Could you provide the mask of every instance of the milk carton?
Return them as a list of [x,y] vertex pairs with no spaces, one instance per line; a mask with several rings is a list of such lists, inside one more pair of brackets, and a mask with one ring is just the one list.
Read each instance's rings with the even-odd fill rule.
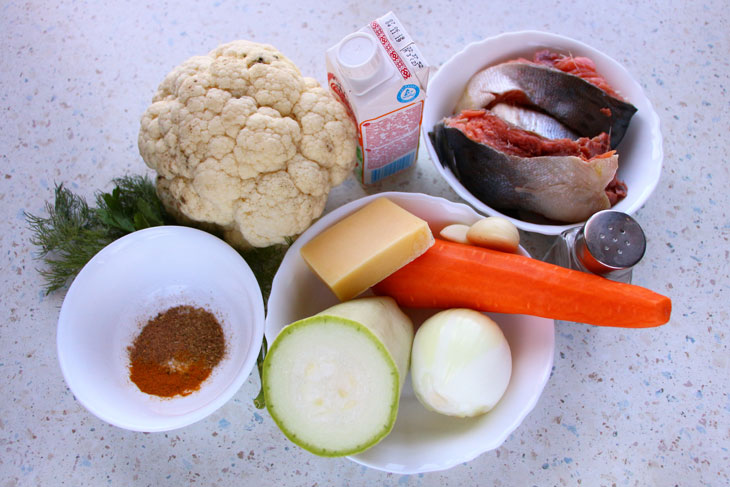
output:
[[420,135],[420,129],[429,71],[429,67],[419,50],[393,12],[389,12],[356,32],[347,36],[325,53],[329,86],[336,96],[342,101],[357,124],[359,143],[357,158],[356,174],[363,184],[370,184],[410,167],[416,161]]

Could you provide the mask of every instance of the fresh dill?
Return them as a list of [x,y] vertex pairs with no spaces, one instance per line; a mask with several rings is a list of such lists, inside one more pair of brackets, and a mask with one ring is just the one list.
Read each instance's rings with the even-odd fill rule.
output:
[[145,176],[127,176],[113,179],[114,189],[109,193],[100,192],[96,194],[96,206],[91,208],[84,198],[74,193],[62,184],[56,184],[53,203],[47,202],[45,206],[47,217],[24,213],[32,234],[31,243],[38,248],[39,256],[45,263],[45,268],[38,270],[45,281],[45,290],[47,294],[64,287],[96,253],[115,240],[131,232],[145,228],[169,223],[170,220],[156,194],[154,182]]

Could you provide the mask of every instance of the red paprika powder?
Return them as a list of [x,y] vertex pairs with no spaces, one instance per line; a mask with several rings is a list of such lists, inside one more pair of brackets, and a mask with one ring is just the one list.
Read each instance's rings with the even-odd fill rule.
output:
[[224,357],[226,346],[223,331],[215,315],[205,309],[186,305],[171,308],[158,314],[145,325],[128,350],[130,361],[129,369],[130,379],[142,392],[162,397],[186,396],[199,389],[202,382],[208,378],[214,368]]

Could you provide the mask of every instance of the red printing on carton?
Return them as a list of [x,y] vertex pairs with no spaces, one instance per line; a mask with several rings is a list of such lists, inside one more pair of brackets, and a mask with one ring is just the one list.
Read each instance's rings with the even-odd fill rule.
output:
[[328,80],[329,86],[332,91],[337,97],[344,106],[348,114],[352,120],[357,124],[357,121],[354,112],[344,91],[342,88],[341,84],[334,74],[328,72]]
[[423,102],[418,102],[375,119],[361,123],[362,142],[364,150],[364,164],[367,169],[377,169],[398,158],[414,150],[418,145],[420,132],[419,131]]
[[391,44],[387,36],[381,26],[376,21],[372,21],[370,25],[371,28],[374,32],[382,45],[400,73],[404,80],[411,77],[411,73],[396,51]]

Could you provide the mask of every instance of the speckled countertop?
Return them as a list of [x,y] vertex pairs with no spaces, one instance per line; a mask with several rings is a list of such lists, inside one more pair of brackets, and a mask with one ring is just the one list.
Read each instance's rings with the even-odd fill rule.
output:
[[[369,485],[436,486],[447,485],[542,486],[724,486],[730,484],[730,362],[728,329],[730,205],[728,164],[730,16],[724,1],[613,2],[561,1],[423,2],[417,5],[375,2],[124,2],[102,3],[65,0],[50,2],[8,0],[0,6],[0,390],[0,487],[39,485],[265,485],[280,486]],[[537,29],[570,36],[594,46],[623,64],[639,81],[661,118],[665,152],[663,176],[651,199],[636,215],[648,235],[648,253],[635,272],[635,282],[670,296],[675,304],[671,321],[661,328],[645,330],[608,329],[558,322],[553,373],[536,408],[500,448],[444,472],[403,476],[368,469],[346,460],[315,457],[286,442],[266,412],[255,409],[251,401],[260,386],[254,373],[232,400],[204,421],[168,433],[146,434],[130,432],[106,424],[87,412],[68,390],[58,367],[55,328],[64,292],[44,295],[23,211],[40,214],[58,181],[88,197],[118,175],[147,172],[136,147],[139,119],[165,73],[191,55],[206,53],[221,42],[242,38],[275,44],[307,74],[325,80],[324,50],[351,31],[393,8],[436,67],[470,42],[506,31]],[[416,169],[369,190],[424,191],[458,201],[458,197],[438,177],[423,149]],[[332,193],[327,210],[366,193],[351,179]],[[527,247],[538,250],[548,244],[548,237],[526,235]]]

